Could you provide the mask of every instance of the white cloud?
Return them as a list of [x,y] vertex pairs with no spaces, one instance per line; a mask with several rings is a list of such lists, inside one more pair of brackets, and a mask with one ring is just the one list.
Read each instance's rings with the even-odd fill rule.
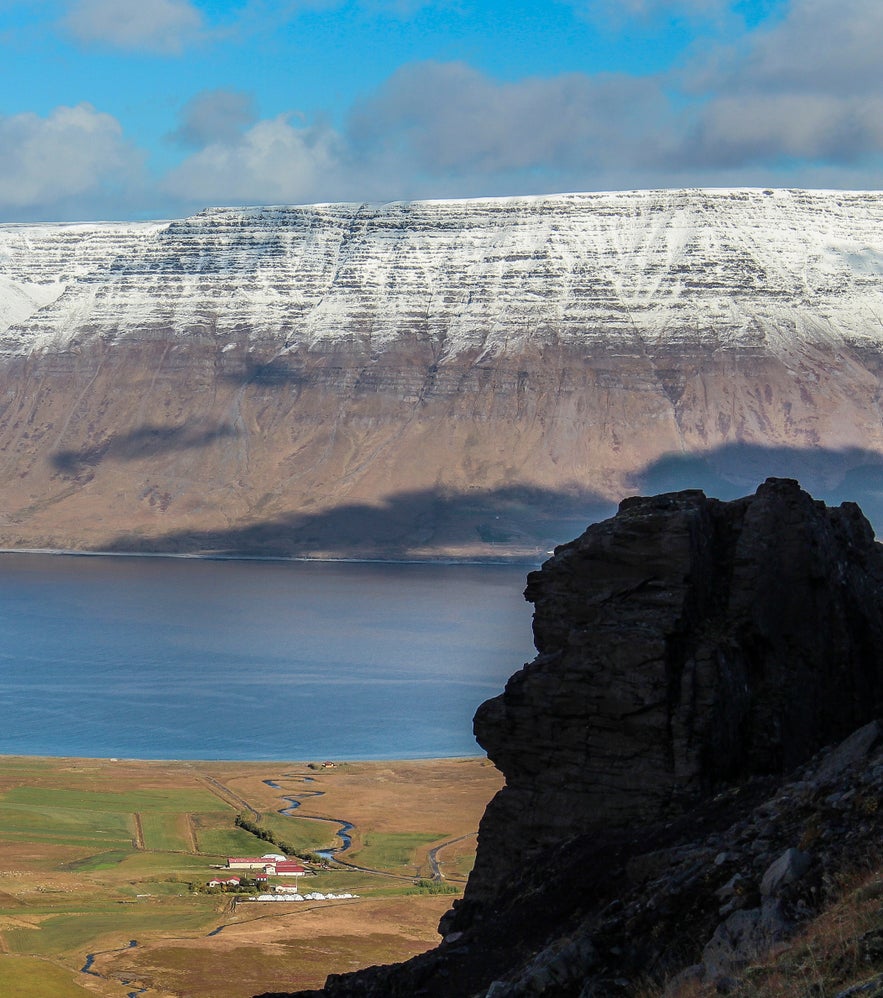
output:
[[684,115],[688,124],[674,158],[682,164],[695,163],[717,166],[730,166],[786,160],[840,164],[860,163],[883,153],[883,121],[880,95],[883,91],[883,63],[878,56],[883,40],[883,5],[877,0],[792,0],[782,20],[744,36],[740,44],[711,51],[684,75],[685,88],[700,101],[695,110]]
[[202,14],[189,0],[75,0],[61,24],[80,41],[132,50],[164,54],[177,54],[198,37],[204,26]]
[[329,127],[322,125],[293,126],[289,114],[258,122],[234,142],[215,142],[189,157],[167,176],[163,186],[167,192],[184,202],[196,200],[205,203],[226,204],[298,202],[322,197],[322,191],[332,189],[341,173],[344,156],[343,146],[339,136]]
[[862,99],[806,94],[750,94],[716,98],[704,111],[696,128],[685,140],[678,154],[679,162],[710,166],[739,165],[749,163],[771,163],[783,159],[849,164],[883,151],[883,98],[873,95]]
[[749,86],[767,92],[789,90],[832,94],[865,93],[883,87],[883,60],[879,57],[883,41],[883,4],[878,0],[792,0],[786,16],[770,28],[757,30],[750,37],[750,48],[732,76],[724,77],[721,83],[741,89]]
[[213,143],[235,141],[245,128],[255,123],[257,116],[253,95],[238,91],[218,89],[199,93],[188,101],[182,110],[180,126],[168,137],[181,145],[200,148]]
[[0,118],[0,147],[5,152],[0,159],[0,210],[6,218],[18,217],[22,212],[35,212],[43,217],[89,217],[94,206],[109,203],[114,193],[139,184],[143,158],[126,142],[116,119],[84,103],[74,107],[58,107],[45,118],[29,113]]

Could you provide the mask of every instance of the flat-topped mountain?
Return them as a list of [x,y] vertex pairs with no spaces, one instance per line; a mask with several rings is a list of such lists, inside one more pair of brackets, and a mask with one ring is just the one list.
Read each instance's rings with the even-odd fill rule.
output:
[[624,494],[694,483],[733,496],[769,473],[794,474],[827,498],[848,487],[872,515],[883,469],[883,428],[879,407],[883,361],[883,194],[856,192],[686,190],[367,205],[215,209],[173,222],[0,226],[0,545],[379,556],[535,556],[589,515],[607,509]]

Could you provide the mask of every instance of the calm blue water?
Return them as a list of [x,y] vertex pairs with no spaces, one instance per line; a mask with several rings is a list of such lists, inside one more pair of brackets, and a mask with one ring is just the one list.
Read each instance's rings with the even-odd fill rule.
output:
[[3,705],[1,754],[188,759],[414,758],[477,754],[470,721],[478,704],[501,691],[507,677],[533,656],[529,607],[523,599],[525,567],[244,562],[130,558],[94,558],[0,554],[0,693]]

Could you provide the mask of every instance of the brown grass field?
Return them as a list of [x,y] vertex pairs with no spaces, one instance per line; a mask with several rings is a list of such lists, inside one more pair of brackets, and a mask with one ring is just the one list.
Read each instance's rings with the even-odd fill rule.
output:
[[[475,832],[486,803],[501,785],[501,776],[485,759],[342,763],[326,768],[293,763],[154,762],[0,757],[0,994],[54,998],[121,997],[143,987],[147,998],[243,998],[266,990],[317,987],[328,974],[410,957],[437,943],[436,925],[454,895],[418,893],[414,880],[431,876],[428,851],[449,842],[438,854],[443,877],[459,889],[474,857]],[[301,890],[358,894],[354,900],[252,904],[203,887],[228,855],[261,855],[279,848],[234,825],[238,812],[303,853],[336,844],[334,819],[352,823],[352,846],[341,858],[361,869],[335,864],[304,877]],[[280,815],[287,795],[302,801],[293,816]]]

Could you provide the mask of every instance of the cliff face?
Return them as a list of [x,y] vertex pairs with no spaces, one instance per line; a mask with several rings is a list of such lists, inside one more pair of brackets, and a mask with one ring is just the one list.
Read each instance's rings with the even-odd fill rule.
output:
[[842,486],[876,496],[883,469],[883,425],[879,407],[883,196],[870,193],[775,191],[672,191],[402,204],[211,210],[179,222],[0,228],[0,545],[161,548],[315,554],[535,554],[625,494],[691,479],[735,495],[770,472],[797,474],[829,496]]
[[[688,977],[714,988],[825,908],[841,875],[876,860],[883,820],[878,805],[883,782],[883,700],[883,554],[857,505],[828,508],[790,480],[772,479],[747,498],[723,503],[696,491],[626,500],[615,517],[594,525],[529,576],[526,596],[535,604],[534,631],[539,656],[511,678],[504,693],[481,706],[475,718],[476,735],[507,779],[481,821],[477,859],[463,898],[442,921],[443,946],[406,964],[328,979],[328,996],[607,996],[636,994],[652,978],[666,980],[689,968]],[[810,756],[849,735],[837,751]]]
[[534,629],[537,659],[511,678],[504,693],[482,705],[475,717],[475,736],[508,781],[483,818],[478,856],[463,906],[464,913],[546,849],[588,830],[672,818],[728,782],[787,771],[883,710],[883,554],[858,506],[825,507],[789,480],[769,480],[750,497],[725,503],[691,492],[625,500],[615,517],[592,526],[528,577],[526,598],[535,604]]

